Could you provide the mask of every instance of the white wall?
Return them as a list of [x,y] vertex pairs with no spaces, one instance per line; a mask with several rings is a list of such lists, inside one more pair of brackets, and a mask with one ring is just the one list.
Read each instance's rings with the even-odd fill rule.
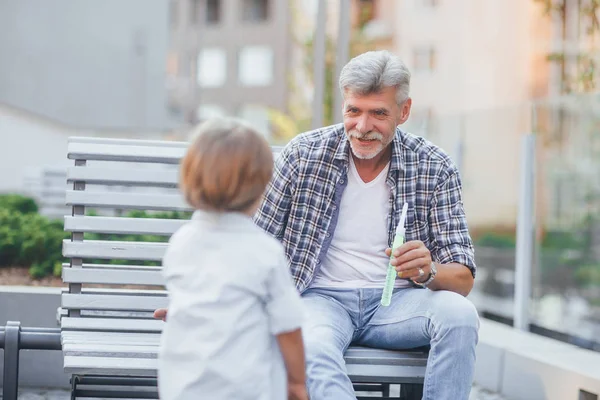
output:
[[0,193],[13,192],[24,192],[28,191],[23,185],[27,172],[46,167],[66,167],[72,165],[72,161],[66,159],[68,136],[102,136],[124,138],[153,139],[162,139],[167,135],[160,132],[144,132],[132,131],[128,132],[114,131],[87,131],[75,130],[65,126],[14,108],[0,104]]
[[[396,23],[395,50],[406,62],[412,73],[412,91],[414,120],[407,123],[407,128],[417,120],[417,111],[430,110],[435,131],[428,138],[443,148],[456,159],[458,142],[463,140],[462,165],[465,205],[471,225],[509,224],[516,219],[517,194],[519,177],[520,137],[531,130],[529,102],[534,94],[540,94],[540,82],[547,82],[548,64],[539,62],[547,48],[545,25],[549,25],[540,9],[529,1],[517,0],[492,1],[470,0],[441,1],[436,7],[428,7],[420,0],[406,0],[397,3],[395,13]],[[432,71],[419,71],[414,68],[414,49],[430,46],[435,49],[435,65]],[[417,128],[413,133],[428,135]]]

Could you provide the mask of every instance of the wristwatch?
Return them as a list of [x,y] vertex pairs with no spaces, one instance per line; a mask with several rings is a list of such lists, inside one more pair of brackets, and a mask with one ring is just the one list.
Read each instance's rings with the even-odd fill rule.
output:
[[428,277],[424,282],[420,282],[416,281],[413,279],[411,279],[414,284],[421,287],[427,288],[428,285],[434,280],[437,273],[437,269],[435,263],[431,261],[430,269],[430,273]]

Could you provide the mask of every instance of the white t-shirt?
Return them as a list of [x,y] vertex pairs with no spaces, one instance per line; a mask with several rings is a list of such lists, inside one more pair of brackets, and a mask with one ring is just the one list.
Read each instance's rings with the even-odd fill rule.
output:
[[[389,247],[388,238],[388,230],[390,207],[390,190],[386,183],[386,179],[389,168],[389,163],[374,180],[365,183],[359,175],[351,155],[349,156],[348,182],[341,199],[337,225],[329,248],[321,266],[312,282],[310,287],[333,288],[384,288],[389,257],[385,255],[385,249]],[[409,286],[405,280],[396,280],[395,287],[405,287]]]
[[163,261],[166,284],[169,295],[169,314],[162,334],[158,363],[158,384],[160,398],[164,400],[229,399],[275,400],[287,398],[287,375],[275,335],[300,328],[303,314],[301,300],[291,278],[282,245],[255,225],[250,217],[235,213],[217,214],[197,211],[193,218],[173,235]]

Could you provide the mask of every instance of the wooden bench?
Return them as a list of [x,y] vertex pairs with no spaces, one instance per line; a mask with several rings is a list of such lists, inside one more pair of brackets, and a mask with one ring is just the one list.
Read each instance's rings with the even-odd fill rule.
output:
[[[187,143],[74,137],[68,140],[68,158],[75,162],[67,171],[66,202],[73,214],[65,217],[64,229],[71,233],[71,239],[63,242],[63,255],[70,261],[63,265],[62,279],[69,286],[63,290],[60,315],[61,334],[64,358],[64,370],[72,376],[73,397],[103,397],[156,398],[156,357],[163,322],[152,318],[153,310],[167,305],[167,294],[164,288],[160,264],[168,237],[184,223],[186,219],[116,216],[109,210],[142,210],[148,212],[180,212],[188,217],[191,210],[178,191],[178,165],[187,147]],[[403,398],[421,398],[427,355],[421,351],[390,351],[352,346],[345,355],[348,372],[358,391],[375,390],[388,397],[390,384],[400,384]],[[107,190],[108,187],[127,188],[127,191]],[[157,236],[163,238],[162,242],[155,242]],[[104,211],[90,214],[91,209]]]

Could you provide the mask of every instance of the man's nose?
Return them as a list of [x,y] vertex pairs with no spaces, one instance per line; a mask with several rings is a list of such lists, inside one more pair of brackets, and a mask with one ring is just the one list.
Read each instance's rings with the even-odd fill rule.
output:
[[370,123],[368,115],[364,115],[360,117],[359,116],[359,121],[357,122],[356,129],[361,133],[367,133],[371,131],[372,129],[371,123]]

